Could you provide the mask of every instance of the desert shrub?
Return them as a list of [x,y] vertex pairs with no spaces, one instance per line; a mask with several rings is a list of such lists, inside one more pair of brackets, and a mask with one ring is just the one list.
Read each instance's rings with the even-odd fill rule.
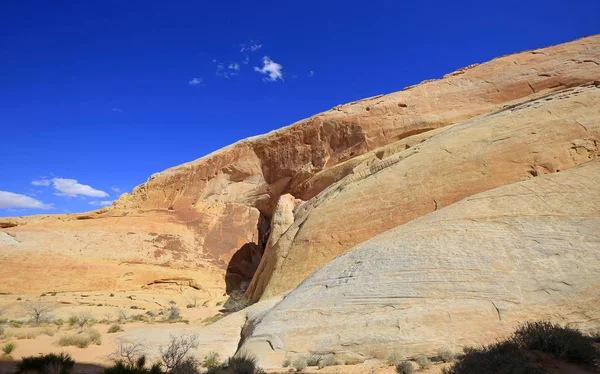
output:
[[3,336],[4,332],[4,327],[0,326],[0,336]]
[[64,324],[64,320],[62,319],[55,319],[53,322],[55,325],[60,327],[61,326]]
[[166,367],[168,371],[172,371],[182,365],[191,357],[190,355],[193,350],[198,347],[198,335],[194,334],[184,334],[179,336],[171,335],[169,345],[160,348],[160,357],[162,364]]
[[86,348],[92,343],[97,345],[101,345],[101,335],[97,330],[91,329],[86,332],[77,334],[64,335],[59,339],[58,344],[61,346],[75,346],[79,348]]
[[444,362],[449,363],[449,362],[453,362],[455,358],[455,354],[449,348],[445,347],[438,349],[438,358]]
[[16,343],[10,342],[7,343],[3,345],[5,346],[2,346],[2,351],[5,356],[10,356],[12,352],[16,349]]
[[287,358],[283,361],[282,366],[285,368],[289,367],[291,364],[291,360],[288,358]]
[[123,331],[123,330],[120,325],[116,324],[112,324],[107,331],[109,333],[115,333]]
[[302,357],[300,357],[298,358],[292,362],[292,366],[297,372],[301,372],[303,370],[308,366],[306,358]]
[[395,369],[396,369],[396,373],[401,374],[413,374],[415,370],[414,367],[411,362],[407,361],[404,361],[397,365]]
[[180,321],[181,319],[181,315],[180,310],[174,302],[170,302],[170,305],[162,311],[162,313],[165,317],[164,318],[165,321],[169,322]]
[[199,374],[198,366],[199,368],[199,362],[195,358],[190,356],[185,358],[180,364],[169,371],[169,374]]
[[335,360],[334,356],[329,356],[327,357],[322,359],[318,361],[318,368],[321,369],[328,366],[332,366],[339,365],[339,363]]
[[31,301],[26,304],[26,310],[30,317],[32,323],[38,325],[43,322],[47,322],[50,318],[49,314],[52,309],[50,305],[43,301],[37,300],[39,301]]
[[401,353],[395,350],[394,349],[388,356],[386,360],[388,366],[396,366],[400,364],[403,361],[404,357]]
[[201,321],[206,324],[211,324],[221,319],[227,315],[223,314],[220,313],[213,316],[205,318],[205,319]]
[[205,360],[201,365],[207,368],[212,368],[217,367],[221,364],[220,360],[220,356],[219,353],[215,352],[210,352],[209,354],[205,356]]
[[102,343],[101,335],[100,332],[94,329],[89,329],[87,332],[88,335],[90,339],[90,341],[97,345],[101,345]]
[[64,374],[70,373],[75,363],[69,354],[65,353],[58,354],[48,354],[40,356],[36,356],[24,357],[21,362],[17,364],[17,373],[41,373]]
[[528,322],[519,326],[515,332],[512,339],[520,348],[545,352],[553,355],[558,358],[574,363],[590,365],[600,365],[600,353],[593,345],[593,338],[584,335],[578,330],[543,321],[541,322]]
[[256,374],[258,368],[257,364],[258,362],[256,357],[249,353],[245,352],[241,352],[229,358],[227,365],[228,370],[230,373],[241,374]]
[[505,341],[479,348],[466,348],[464,356],[450,367],[443,370],[443,374],[502,374],[506,373],[517,374],[534,374],[543,373],[543,371],[531,363],[530,359],[526,354],[516,343],[509,341]]
[[79,318],[77,316],[73,315],[71,315],[68,319],[67,321],[69,325],[69,326],[73,326],[79,323]]
[[432,365],[432,364],[431,360],[427,357],[421,356],[416,359],[417,364],[423,369],[427,369],[431,367]]
[[19,328],[23,326],[23,323],[21,321],[11,320],[10,322],[9,320],[9,325],[14,328]]
[[138,362],[145,355],[144,349],[144,345],[142,342],[129,340],[121,338],[116,340],[116,349],[108,356],[116,363],[120,362],[129,367],[135,367]]
[[307,357],[306,356],[307,365],[310,366],[318,366],[320,361],[321,361],[321,356],[315,355],[311,355]]
[[112,366],[104,369],[103,373],[106,374],[161,374],[162,372],[159,364],[154,364],[149,368],[145,367],[146,361],[145,356],[141,356],[134,362],[130,363],[123,361],[118,361]]

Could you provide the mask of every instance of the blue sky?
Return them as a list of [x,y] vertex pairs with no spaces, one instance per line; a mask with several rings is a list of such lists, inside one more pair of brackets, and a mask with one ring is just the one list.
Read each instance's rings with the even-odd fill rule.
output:
[[153,173],[195,159],[242,138],[264,133],[349,101],[398,90],[426,79],[438,78],[450,71],[504,54],[556,44],[600,32],[600,1],[412,1],[225,1],[54,1],[2,0],[0,10],[0,216],[86,211],[108,203],[147,179]]

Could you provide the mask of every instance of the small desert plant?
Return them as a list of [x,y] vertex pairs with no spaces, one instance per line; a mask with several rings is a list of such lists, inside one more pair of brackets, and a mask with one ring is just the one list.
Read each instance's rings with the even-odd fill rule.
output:
[[167,369],[169,371],[176,369],[184,363],[190,357],[191,351],[198,347],[198,335],[192,334],[184,334],[179,336],[171,335],[171,337],[169,345],[160,349],[160,358],[162,363]]
[[593,345],[593,338],[584,335],[578,330],[543,321],[541,322],[528,322],[519,326],[515,332],[512,339],[520,348],[545,352],[567,361],[579,364],[594,365],[600,365],[600,352]]
[[205,318],[205,319],[201,321],[206,324],[211,324],[225,317],[225,314],[220,314],[222,313],[209,317]]
[[431,360],[427,357],[421,356],[416,359],[417,364],[423,369],[427,369],[431,367],[432,365],[432,364]]
[[109,333],[115,333],[123,331],[123,330],[120,325],[116,324],[112,324],[107,331]]
[[303,370],[308,366],[306,358],[302,357],[300,357],[298,358],[292,362],[292,366],[297,372],[301,372]]
[[17,365],[17,373],[39,373],[66,374],[70,373],[75,363],[69,354],[61,353],[60,355],[54,354],[48,354],[40,356],[36,356],[24,357],[21,362]]
[[285,368],[289,367],[291,364],[291,360],[288,358],[287,358],[283,361],[282,366]]
[[413,374],[415,370],[411,362],[407,361],[403,361],[405,362],[402,362],[396,366],[396,373],[401,374]]
[[12,342],[8,342],[2,347],[2,351],[5,356],[10,356],[12,352],[16,349],[16,344]]
[[219,353],[215,352],[210,352],[209,354],[205,356],[205,360],[201,365],[207,368],[212,368],[217,367],[221,364],[220,361],[220,357]]
[[245,352],[241,352],[229,358],[227,365],[229,372],[233,373],[248,374],[255,374],[259,368],[257,366],[257,358],[251,354]]
[[450,368],[443,369],[442,373],[447,374],[502,374],[506,373],[517,374],[540,374],[544,372],[530,362],[529,358],[524,351],[519,348],[514,342],[504,341],[486,347],[476,348],[465,348],[465,353],[459,361],[454,363]]
[[443,347],[438,350],[438,355],[439,359],[446,363],[453,362],[455,358],[455,354],[448,348],[447,347]]
[[321,369],[325,367],[339,365],[339,363],[335,360],[334,356],[329,356],[327,357],[322,359],[318,361],[318,368]]
[[404,357],[401,353],[395,350],[388,355],[388,356],[386,360],[388,366],[396,366],[400,364],[403,361]]
[[31,322],[37,325],[50,319],[49,314],[52,308],[48,303],[39,300],[37,301],[27,302],[26,308],[31,320]]
[[79,348],[86,348],[92,343],[97,345],[101,345],[101,335],[97,330],[91,329],[86,332],[77,334],[65,335],[60,338],[58,342],[59,346],[75,346]]
[[321,356],[315,355],[311,355],[307,357],[306,356],[307,365],[310,366],[318,366],[320,361],[322,360]]
[[0,338],[4,333],[4,327],[0,326]]
[[149,368],[145,368],[146,360],[145,356],[140,356],[135,362],[131,363],[120,361],[116,362],[113,366],[104,369],[103,373],[106,374],[161,374],[162,372],[159,364],[157,363],[153,365]]
[[124,363],[124,366],[135,367],[138,362],[140,358],[144,357],[144,343],[137,341],[133,341],[125,339],[117,339],[116,348],[109,356],[115,363]]

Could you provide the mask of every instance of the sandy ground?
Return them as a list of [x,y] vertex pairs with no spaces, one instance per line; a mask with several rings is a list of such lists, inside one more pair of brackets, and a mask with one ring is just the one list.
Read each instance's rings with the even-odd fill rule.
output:
[[[138,341],[148,340],[148,346],[152,346],[152,352],[158,351],[158,343],[164,343],[171,333],[176,334],[191,330],[198,330],[210,322],[206,320],[219,315],[227,296],[223,296],[215,299],[201,299],[203,294],[187,287],[180,289],[175,286],[162,289],[131,291],[61,293],[41,295],[0,295],[0,325],[5,331],[0,337],[0,345],[10,342],[16,343],[16,348],[11,355],[16,361],[22,357],[53,352],[69,352],[77,362],[105,365],[110,362],[109,356],[115,349],[119,338],[132,338]],[[84,333],[90,329],[98,330],[101,337],[101,345],[90,344],[87,348],[62,347],[57,343],[61,336]],[[46,316],[52,322],[36,326],[32,325],[30,305],[41,304],[50,308]],[[162,323],[165,309],[173,305],[179,309],[183,322],[171,323]],[[81,327],[77,324],[70,326],[68,320],[73,317],[93,319],[97,322]],[[111,325],[118,322],[123,332],[111,333],[106,332]],[[60,327],[54,323],[58,320],[64,320]],[[143,318],[148,321],[136,321],[135,318]],[[153,318],[147,314],[154,314]]]

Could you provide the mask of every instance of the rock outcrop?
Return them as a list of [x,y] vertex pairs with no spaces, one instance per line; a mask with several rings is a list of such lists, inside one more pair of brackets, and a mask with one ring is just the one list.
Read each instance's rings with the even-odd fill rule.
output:
[[474,195],[379,235],[357,246],[320,268],[265,315],[249,322],[254,326],[241,349],[258,353],[264,366],[280,366],[283,357],[305,354],[334,354],[339,357],[384,358],[394,350],[410,358],[419,355],[435,355],[439,348],[448,347],[458,352],[462,346],[487,343],[502,335],[511,333],[517,322],[533,319],[567,323],[585,331],[593,331],[600,326],[600,160],[594,160],[563,172],[541,176]]
[[[4,233],[0,242],[0,264],[5,271],[0,286],[1,293],[147,288],[170,278],[213,294],[243,290],[253,301],[293,288],[314,270],[361,241],[475,193],[559,169],[564,170],[597,156],[597,119],[589,105],[596,105],[593,82],[600,80],[600,36],[596,35],[556,46],[504,56],[482,64],[470,66],[436,80],[426,81],[398,92],[349,103],[262,136],[246,139],[199,159],[155,174],[107,209],[81,214],[0,219],[0,227]],[[475,140],[457,140],[468,127]]]
[[600,87],[592,84],[533,97],[525,102],[462,122],[419,144],[374,163],[367,168],[346,176],[297,209],[294,223],[271,250],[266,252],[248,293],[255,301],[262,296],[271,296],[293,288],[314,271],[351,247],[370,238],[376,234],[407,222],[479,192],[545,174],[563,171],[600,156]]

